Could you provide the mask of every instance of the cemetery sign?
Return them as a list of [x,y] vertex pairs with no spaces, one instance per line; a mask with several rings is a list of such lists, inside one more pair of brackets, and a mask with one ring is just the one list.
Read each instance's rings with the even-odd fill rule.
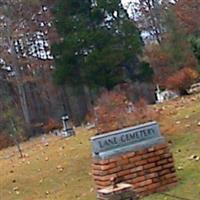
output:
[[163,137],[161,136],[158,124],[155,122],[151,122],[145,124],[131,127],[112,132],[94,137],[91,138],[92,145],[93,151],[93,157],[100,158],[104,159],[114,155],[116,155],[120,153],[123,153],[134,150],[134,151],[149,147],[156,144],[164,143],[165,141]]

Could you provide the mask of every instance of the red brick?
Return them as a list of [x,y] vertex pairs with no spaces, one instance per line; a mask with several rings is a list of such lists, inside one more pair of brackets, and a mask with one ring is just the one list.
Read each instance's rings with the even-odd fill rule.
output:
[[126,159],[122,159],[118,161],[117,160],[117,165],[125,165],[129,163],[129,159],[127,157]]
[[171,158],[172,156],[172,154],[170,153],[167,153],[160,155],[161,159],[166,158]]
[[155,156],[153,157],[148,159],[148,162],[152,163],[150,162],[155,162],[160,160],[160,157],[159,156]]
[[137,172],[138,176],[144,176],[145,174],[144,170],[142,171]]
[[152,182],[152,179],[148,179],[150,180],[146,180],[138,183],[139,187],[142,187],[152,184],[153,180]]
[[144,177],[146,177],[146,179],[151,179],[157,177],[158,177],[158,173],[150,173],[152,174],[148,174]]
[[178,182],[178,181],[177,177],[173,177],[175,178],[172,178],[173,182]]
[[144,165],[144,169],[147,169],[155,167],[157,165],[154,163],[150,163],[146,165]]
[[161,180],[160,177],[155,177],[157,178],[153,178],[153,182],[156,183],[160,182],[161,184]]
[[168,163],[168,159],[164,159],[162,160],[161,160],[155,163],[157,163],[157,165],[162,165]]
[[141,150],[137,152],[136,151],[136,155],[143,155],[147,153],[149,151],[146,149],[142,150]]
[[122,169],[131,169],[135,167],[135,163],[132,163],[122,166]]
[[95,181],[95,182],[99,188],[99,186],[102,187],[100,186],[106,187],[111,185],[111,182],[109,181]]
[[174,167],[174,164],[172,163],[168,163],[170,164],[163,165],[163,169],[166,169]]
[[156,172],[162,170],[162,166],[156,166],[158,167],[154,167],[152,168],[147,170],[147,171],[153,173],[151,172]]
[[126,158],[124,159],[129,158],[130,158],[134,157],[136,153],[134,152],[131,152],[127,153],[123,155],[122,154],[122,158]]
[[112,169],[116,167],[116,164],[115,163],[111,163],[106,165],[102,165],[101,164],[100,169],[104,171],[105,170],[107,170]]
[[176,174],[175,173],[170,173],[172,174],[167,174],[164,176],[167,180],[168,179],[176,177]]
[[160,144],[156,146],[155,145],[155,150],[165,149],[169,147],[165,144],[167,143],[163,144]]
[[147,160],[141,160],[139,161],[138,161],[134,164],[137,166],[141,166],[147,164]]
[[176,180],[176,177],[175,176],[168,178],[165,177],[165,176],[161,176],[163,177],[160,177],[160,181],[161,181],[163,185],[169,184],[174,182],[178,182]]
[[95,170],[101,170],[101,165],[92,164],[92,169]]
[[150,158],[154,156],[154,153],[152,152],[150,153],[144,154],[142,157],[142,159],[145,159]]
[[108,175],[106,176],[93,176],[93,179],[96,181],[110,181],[112,177],[113,178],[115,176],[111,175]]
[[148,188],[148,186],[144,187],[140,187],[140,184],[138,183],[133,186],[134,187],[136,192],[140,194],[140,198],[142,194],[142,196],[144,195],[141,193],[146,192],[147,192]]
[[161,176],[167,174],[169,174],[171,171],[168,169],[166,169],[159,172],[160,177]]
[[124,170],[117,173],[118,176],[123,176],[127,175],[131,173],[130,169],[126,170]]
[[138,177],[134,179],[133,179],[132,183],[134,184],[135,183],[141,182],[145,180],[145,176],[140,176],[142,177]]
[[129,159],[130,163],[134,163],[138,161],[142,160],[142,156],[136,156],[134,157]]
[[168,162],[173,162],[174,161],[172,157],[168,159]]
[[93,164],[100,165],[109,164],[111,162],[108,160],[95,160],[94,158],[93,163]]
[[166,153],[166,150],[162,149],[160,150],[155,151],[156,156],[157,155],[161,155]]
[[107,173],[110,174],[116,173],[120,171],[121,171],[122,168],[119,166],[118,167],[108,170]]
[[101,176],[106,175],[107,172],[106,171],[96,170],[92,169],[92,174],[95,175]]
[[150,190],[158,188],[161,184],[159,182],[157,183],[153,183],[148,186],[148,190]]
[[136,167],[132,169],[131,168],[131,172],[138,172],[143,170],[143,166],[140,166]]
[[124,181],[131,180],[132,179],[137,178],[137,174],[136,173],[132,173],[132,174],[127,175],[123,177]]

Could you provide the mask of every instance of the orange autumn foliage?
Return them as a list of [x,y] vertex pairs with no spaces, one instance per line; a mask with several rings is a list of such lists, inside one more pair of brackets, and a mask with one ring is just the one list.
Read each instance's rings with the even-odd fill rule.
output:
[[[155,44],[150,45],[146,47],[145,54],[147,57],[148,61],[153,69],[154,73],[154,82],[164,88],[176,90],[183,90],[188,87],[195,81],[198,76],[197,70],[196,72],[194,68],[197,66],[197,61],[194,56],[189,49],[189,51],[185,50],[189,48],[187,43],[183,42],[180,46],[184,47],[184,54],[182,54],[183,60],[178,60],[177,59],[175,63],[174,60],[175,60],[171,54],[170,56],[170,51],[168,52],[164,51],[161,47]],[[191,66],[192,67],[187,67],[187,66]]]
[[104,92],[98,100],[97,103],[96,107],[94,109],[93,119],[95,118],[96,123],[96,127],[98,134],[100,134],[116,130],[146,122],[150,121],[155,120],[157,116],[156,116],[155,112],[147,106],[146,102],[142,99],[141,99],[134,105],[126,98],[125,94],[117,92],[111,91],[113,92]]
[[148,61],[154,72],[154,81],[155,83],[161,85],[159,86],[164,86],[164,83],[166,79],[166,77],[170,76],[171,72],[172,74],[172,69],[168,67],[169,65],[170,56],[165,52],[161,50],[160,46],[156,44],[152,44],[147,46],[146,45],[145,54],[146,56]]
[[171,76],[167,79],[165,84],[168,89],[177,90],[184,90],[188,88],[198,77],[198,72],[191,68],[186,67],[178,71]]
[[182,25],[188,34],[189,33],[193,33],[199,30],[200,22],[200,17],[199,13],[200,11],[200,7],[199,0],[189,0],[191,1],[185,0],[180,0],[175,4],[174,8],[173,8],[177,17],[177,18]]

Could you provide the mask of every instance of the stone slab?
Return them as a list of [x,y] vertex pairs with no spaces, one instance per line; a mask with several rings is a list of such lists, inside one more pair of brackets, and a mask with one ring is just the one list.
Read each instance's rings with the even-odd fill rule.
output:
[[111,186],[98,190],[98,193],[105,194],[109,194],[115,192],[122,191],[120,190],[128,189],[132,188],[132,185],[125,183],[118,183],[116,188],[113,188],[113,186]]
[[91,140],[93,153],[93,157],[98,158],[105,159],[111,157],[111,156],[130,151],[135,151],[146,148],[150,147],[157,144],[164,143],[165,141],[163,137],[161,136],[158,124],[155,122],[149,122],[151,123],[147,123],[140,125],[131,127],[115,131],[105,134],[98,136],[92,137]]
[[107,151],[99,153],[100,154],[93,154],[93,158],[98,159],[103,159],[101,160],[108,159],[114,156],[123,154],[127,152],[133,152],[141,150],[152,147],[159,144],[163,144],[166,143],[164,137],[160,137],[158,138],[153,139],[146,141],[140,142],[136,144],[126,146],[117,148],[112,150]]

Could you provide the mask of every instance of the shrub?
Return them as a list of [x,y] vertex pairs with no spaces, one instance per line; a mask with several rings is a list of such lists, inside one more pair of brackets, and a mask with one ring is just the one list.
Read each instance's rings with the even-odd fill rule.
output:
[[48,121],[43,127],[44,132],[47,133],[51,132],[57,129],[61,129],[63,127],[59,124],[61,123],[59,123],[53,119],[51,117]]
[[97,131],[99,135],[100,134],[116,130],[146,122],[151,121],[157,119],[157,116],[153,110],[149,107],[147,105],[144,99],[140,99],[135,105],[126,98],[125,94],[112,91],[113,92],[104,92],[98,100],[97,103],[96,107],[94,108],[93,119],[95,119]]
[[182,93],[188,89],[191,84],[195,82],[195,81],[198,77],[198,72],[191,68],[186,67],[178,71],[171,76],[167,79],[165,84],[168,89],[174,90],[178,90]]
[[0,150],[4,148],[7,148],[9,146],[13,146],[14,145],[14,141],[12,139],[8,134],[4,133],[0,133]]

